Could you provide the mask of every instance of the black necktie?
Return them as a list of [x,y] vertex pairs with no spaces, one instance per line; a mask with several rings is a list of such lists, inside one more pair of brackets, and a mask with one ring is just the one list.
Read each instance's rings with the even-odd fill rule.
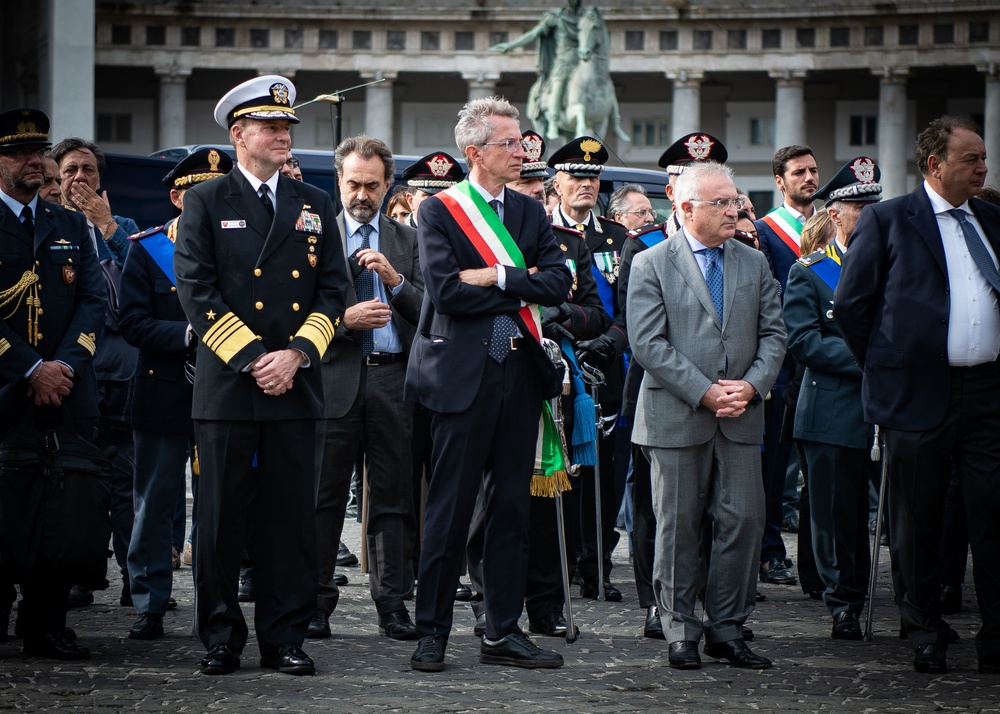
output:
[[[488,348],[488,355],[498,362],[503,362],[512,348],[511,340],[519,334],[516,322],[508,314],[498,314],[494,320],[493,329]],[[499,200],[495,199],[489,202],[490,206],[499,217],[501,204]]]
[[969,221],[965,212],[959,209],[953,209],[948,211],[959,223],[962,229],[967,247],[976,265],[985,278],[995,291],[1000,295],[1000,275],[978,233],[973,225]]
[[275,213],[274,206],[269,196],[270,192],[267,184],[262,184],[260,188],[260,198],[265,209],[272,220],[273,220]]
[[[374,282],[373,271],[366,268],[356,275],[354,284],[357,298],[359,302],[369,301],[374,298]],[[374,338],[372,329],[360,330],[362,341],[363,355],[367,356],[374,351]],[[362,224],[358,230],[362,238],[361,245],[362,250],[370,249],[370,235],[373,230],[372,224]]]
[[27,206],[24,206],[21,213],[22,224],[29,237],[33,239],[34,235],[34,226],[31,209]]

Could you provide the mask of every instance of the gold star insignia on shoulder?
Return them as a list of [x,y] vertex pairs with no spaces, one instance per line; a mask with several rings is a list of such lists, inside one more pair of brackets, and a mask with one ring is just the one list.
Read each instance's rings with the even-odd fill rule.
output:
[[216,316],[216,313],[212,310],[210,310],[206,312],[206,318],[210,321],[214,320]]

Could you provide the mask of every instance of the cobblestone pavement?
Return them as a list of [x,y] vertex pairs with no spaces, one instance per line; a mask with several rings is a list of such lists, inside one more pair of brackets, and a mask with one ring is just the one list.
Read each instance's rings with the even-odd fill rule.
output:
[[[700,670],[681,672],[667,667],[665,643],[640,637],[644,612],[638,609],[626,547],[619,545],[612,578],[626,596],[621,604],[583,600],[574,587],[573,607],[583,634],[575,643],[537,636],[535,642],[562,652],[567,664],[558,670],[528,670],[480,664],[470,607],[458,602],[444,673],[411,672],[408,663],[414,644],[381,637],[366,580],[357,567],[342,569],[350,580],[331,621],[333,638],[306,642],[305,648],[317,662],[317,676],[297,678],[258,668],[258,652],[252,633],[237,674],[210,678],[197,673],[202,644],[190,637],[193,597],[190,567],[175,572],[174,585],[179,608],[165,616],[166,637],[148,643],[125,637],[136,613],[118,605],[118,579],[109,572],[112,588],[96,594],[96,604],[70,613],[70,623],[93,654],[89,662],[63,663],[22,656],[19,639],[0,644],[0,710],[92,712],[164,711],[173,712],[459,712],[471,711],[550,712],[743,712],[747,711],[820,712],[1000,712],[1000,677],[977,674],[973,638],[979,622],[973,594],[966,592],[964,611],[949,618],[962,640],[949,649],[949,674],[935,677],[914,673],[910,648],[897,638],[898,620],[889,589],[888,552],[883,547],[874,643],[831,641],[830,620],[822,604],[803,595],[798,587],[761,585],[768,601],[759,604],[749,624],[756,632],[753,649],[775,661],[773,669],[749,672],[707,659]],[[357,554],[360,534],[357,523],[346,523],[345,540]],[[794,537],[787,540],[794,556]],[[253,606],[244,609],[251,620]]]

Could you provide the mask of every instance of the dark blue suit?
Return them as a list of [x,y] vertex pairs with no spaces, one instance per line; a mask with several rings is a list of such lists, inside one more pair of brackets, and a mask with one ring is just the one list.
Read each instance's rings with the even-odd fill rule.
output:
[[154,241],[169,248],[168,255],[172,264],[172,246],[165,233],[176,229],[174,222],[162,229],[135,241],[127,257],[121,280],[119,318],[123,337],[139,351],[132,419],[135,444],[135,474],[134,481],[135,519],[128,551],[128,569],[133,602],[139,614],[151,613],[162,616],[166,610],[172,587],[171,547],[173,520],[179,495],[185,487],[185,469],[193,436],[193,425],[191,417],[192,387],[185,375],[185,362],[194,351],[196,344],[185,345],[188,321],[181,307],[173,280],[160,268],[147,249]]
[[[939,614],[937,569],[946,489],[953,461],[957,465],[967,512],[973,556],[977,564],[975,578],[983,625],[976,639],[980,658],[1000,652],[1000,574],[993,565],[1000,561],[1000,491],[995,487],[1000,477],[1000,409],[1000,367],[996,362],[970,367],[950,367],[947,346],[951,299],[942,235],[923,184],[908,195],[865,208],[859,219],[836,293],[835,319],[863,372],[862,395],[866,420],[883,426],[889,457],[889,506],[894,579],[903,622],[913,646],[936,642],[946,631]],[[1000,255],[1000,209],[972,198],[969,202],[995,254]]]
[[754,222],[757,229],[761,252],[765,255],[772,274],[779,280],[783,295],[786,287],[789,271],[799,256],[788,247],[785,243],[763,219],[759,219]]
[[807,256],[790,268],[784,300],[784,309],[789,351],[805,369],[796,409],[793,436],[802,442],[809,482],[809,516],[811,520],[812,547],[818,572],[825,586],[824,600],[833,616],[846,610],[859,615],[864,606],[870,562],[867,523],[870,480],[875,472],[869,453],[872,428],[862,418],[861,373],[833,320],[834,288],[839,272],[840,253],[836,246],[831,246],[826,257]]
[[[431,410],[432,465],[419,570],[419,590],[415,614],[419,635],[448,635],[452,622],[454,593],[476,497],[485,477],[486,527],[483,563],[488,638],[497,639],[519,631],[517,622],[523,606],[527,560],[527,529],[535,443],[542,400],[556,396],[561,390],[561,378],[539,344],[530,336],[500,364],[487,355],[495,317],[502,312],[515,316],[523,301],[551,307],[564,302],[572,280],[541,203],[505,188],[503,223],[521,250],[527,268],[538,267],[538,273],[507,266],[505,290],[467,285],[457,278],[460,270],[485,267],[484,261],[437,195],[422,203],[418,235],[419,256],[425,283],[423,306],[408,365],[404,397]],[[529,335],[520,318],[516,318],[523,336]]]

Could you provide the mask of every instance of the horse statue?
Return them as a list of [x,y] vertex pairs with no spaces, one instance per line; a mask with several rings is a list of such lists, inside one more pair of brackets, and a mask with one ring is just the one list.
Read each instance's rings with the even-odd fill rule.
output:
[[[564,132],[568,132],[570,137],[591,134],[605,139],[609,124],[617,137],[623,141],[630,141],[630,136],[621,128],[621,115],[609,68],[610,36],[598,7],[589,7],[579,19],[579,32],[578,63],[573,71],[566,88],[566,99],[559,127]],[[551,136],[552,128],[550,124],[548,138],[553,139],[558,136]]]

